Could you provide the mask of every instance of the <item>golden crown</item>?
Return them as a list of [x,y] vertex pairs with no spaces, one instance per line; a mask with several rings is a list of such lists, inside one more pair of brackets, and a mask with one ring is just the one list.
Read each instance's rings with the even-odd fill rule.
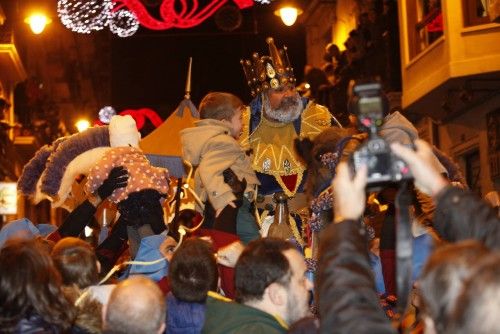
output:
[[269,37],[266,40],[269,46],[269,56],[264,56],[260,57],[258,53],[254,53],[251,60],[241,60],[240,63],[241,63],[247,80],[247,84],[250,85],[252,97],[270,88],[276,89],[282,86],[290,83],[295,84],[296,80],[288,57],[286,45],[282,50],[278,50],[274,43],[273,38]]

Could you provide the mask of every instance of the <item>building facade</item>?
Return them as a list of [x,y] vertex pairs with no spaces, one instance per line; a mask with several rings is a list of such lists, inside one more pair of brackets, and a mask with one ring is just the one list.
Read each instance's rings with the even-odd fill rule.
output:
[[[314,1],[321,10],[307,18],[305,25],[320,22],[322,17],[332,17],[331,25],[324,27],[322,33],[331,32],[330,41],[338,46],[341,51],[349,48],[348,39],[353,37],[352,31],[359,30],[364,17],[372,24],[377,22],[377,16],[382,16],[387,25],[382,27],[383,44],[386,48],[385,73],[394,72],[383,79],[396,98],[393,104],[400,104],[404,113],[417,127],[421,137],[435,145],[459,163],[470,188],[482,196],[500,189],[499,147],[500,137],[500,34],[499,13],[500,1],[496,0],[387,0],[383,1],[365,0],[350,1],[338,0],[334,1]],[[318,45],[317,38],[308,37],[308,63],[322,62],[318,55],[324,52],[324,45]],[[376,61],[368,60],[366,67],[378,66]],[[398,22],[394,24],[389,23],[394,19]],[[316,36],[321,34],[313,31]]]

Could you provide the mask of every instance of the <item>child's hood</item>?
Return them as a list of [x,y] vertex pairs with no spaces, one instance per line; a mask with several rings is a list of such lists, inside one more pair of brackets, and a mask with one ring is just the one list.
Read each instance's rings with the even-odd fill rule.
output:
[[230,135],[231,131],[229,124],[218,120],[210,119],[205,119],[195,122],[195,127],[187,128],[180,132],[183,157],[194,165],[198,165],[206,144],[210,139],[222,134]]

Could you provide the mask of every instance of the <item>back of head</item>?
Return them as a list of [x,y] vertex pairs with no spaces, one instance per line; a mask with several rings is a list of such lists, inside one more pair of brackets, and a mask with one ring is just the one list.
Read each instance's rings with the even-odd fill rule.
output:
[[170,263],[169,270],[169,277],[171,289],[174,296],[180,300],[188,302],[205,302],[209,290],[215,290],[217,286],[218,276],[218,272],[217,265],[211,245],[206,241],[196,238],[192,238],[184,241],[174,254]]
[[203,119],[208,119],[225,120],[230,121],[233,116],[237,110],[243,106],[243,102],[236,96],[232,94],[224,92],[211,92],[206,95],[202,100],[199,106],[200,118]]
[[68,329],[74,317],[74,308],[64,297],[61,288],[61,278],[54,265],[46,248],[36,240],[10,239],[0,251],[0,327],[4,330],[15,327],[18,321],[33,312],[41,316],[44,321],[63,329]]
[[488,249],[483,245],[476,241],[469,240],[453,244],[446,245],[439,248],[430,256],[423,270],[422,275],[419,281],[419,289],[421,293],[424,314],[431,318],[437,331],[440,332],[446,327],[454,307],[466,281],[470,277],[474,270],[477,259],[489,253]]
[[295,249],[292,244],[282,239],[272,238],[262,238],[250,242],[239,258],[235,267],[235,278],[236,302],[243,303],[261,300],[265,290],[271,283],[278,282],[286,283],[291,277],[291,270],[289,262],[283,252],[290,249]]
[[498,320],[500,316],[500,255],[497,253],[492,253],[481,260],[477,265],[476,269],[471,276],[465,285],[462,293],[457,301],[455,311],[452,318],[449,332],[461,334],[470,333],[480,334],[495,333],[500,333],[500,323]]
[[103,333],[125,334],[127,333],[144,334],[159,333],[164,326],[166,314],[166,306],[163,294],[155,282],[144,276],[134,276],[119,283],[113,290],[104,311],[104,316]]
[[97,259],[93,249],[88,243],[80,239],[72,237],[64,238],[57,242],[52,251],[51,255],[55,265],[62,277],[64,286],[75,285],[82,289],[98,283],[98,274]]

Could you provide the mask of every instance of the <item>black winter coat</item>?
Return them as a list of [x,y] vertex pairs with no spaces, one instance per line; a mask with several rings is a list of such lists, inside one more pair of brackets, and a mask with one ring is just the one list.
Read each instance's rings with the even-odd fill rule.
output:
[[320,320],[320,333],[348,333],[393,334],[397,333],[380,305],[379,298],[375,289],[373,274],[369,263],[368,248],[365,228],[357,221],[348,220],[337,224],[331,224],[322,232],[319,252],[320,254],[317,276],[318,301]]
[[[358,221],[348,221],[337,224],[330,224],[322,233],[319,255],[320,255],[316,282],[320,320],[320,333],[348,333],[393,334],[397,333],[382,310],[376,293],[368,256],[368,248],[365,230]],[[500,221],[494,209],[490,207],[473,193],[454,187],[448,186],[436,198],[437,205],[434,218],[435,228],[442,237],[451,242],[467,239],[477,239],[492,249],[500,249]]]

